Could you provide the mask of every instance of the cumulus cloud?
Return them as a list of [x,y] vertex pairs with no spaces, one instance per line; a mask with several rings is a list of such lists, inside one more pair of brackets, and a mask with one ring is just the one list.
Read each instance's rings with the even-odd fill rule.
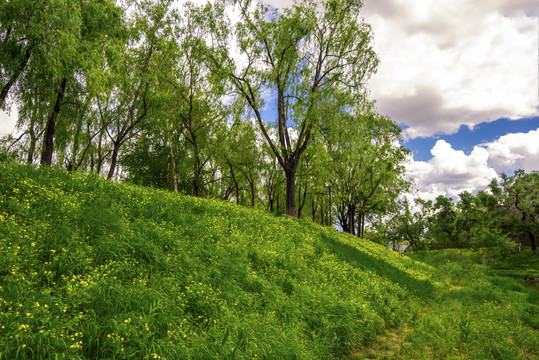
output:
[[402,0],[365,0],[364,12],[366,20],[373,25],[375,48],[381,59],[381,64],[377,74],[373,76],[370,82],[373,98],[377,100],[379,111],[408,126],[407,135],[412,138],[437,134],[450,134],[456,132],[462,124],[470,126],[504,117],[514,119],[537,114],[538,96],[537,52],[538,38],[537,18],[539,7],[537,1],[519,0],[485,0],[479,1],[457,0],[446,1]]
[[470,154],[466,154],[462,151],[453,149],[450,143],[443,140],[438,140],[431,150],[432,158],[428,161],[411,161],[407,167],[407,177],[415,182],[419,197],[434,200],[438,195],[442,195],[456,198],[460,192],[467,191],[473,193],[486,189],[491,180],[503,172],[511,172],[518,169],[522,169],[528,172],[539,170],[539,128],[525,133],[515,133],[504,135],[492,142],[475,146]]
[[539,170],[539,128],[526,133],[514,133],[503,136],[496,140],[485,145],[485,149],[489,154],[489,166],[493,167],[498,172],[506,172],[518,169],[522,169],[528,172],[535,170]]
[[476,146],[468,156],[462,151],[453,149],[451,145],[443,140],[439,140],[431,150],[433,158],[427,162],[419,161],[412,161],[407,168],[407,177],[414,180],[420,197],[427,199],[433,199],[440,195],[448,196],[456,198],[458,194],[464,191],[473,192],[486,188],[492,179],[497,176],[496,171],[488,165],[489,156],[488,151],[484,148]]

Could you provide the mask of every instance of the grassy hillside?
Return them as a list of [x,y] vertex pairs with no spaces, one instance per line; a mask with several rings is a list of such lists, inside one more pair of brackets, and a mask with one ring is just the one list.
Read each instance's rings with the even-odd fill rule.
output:
[[[434,267],[388,250],[381,246],[303,221],[238,206],[228,202],[204,200],[105,180],[97,176],[66,173],[57,169],[0,164],[0,359],[315,359],[364,358],[376,352],[373,346],[383,349],[379,335],[391,329],[411,329],[399,348],[389,353],[378,352],[379,357],[439,358],[437,352],[458,358],[473,358],[481,348],[472,344],[493,333],[471,330],[469,337],[462,338],[459,328],[444,331],[442,300],[458,309],[460,296],[451,296],[458,267]],[[483,287],[496,286],[494,295],[488,294],[490,316],[502,314],[503,318],[495,333],[512,345],[505,353],[518,358],[533,358],[539,349],[534,313],[539,307],[538,297],[523,287],[485,278]],[[504,299],[503,287],[522,295],[516,300]],[[444,348],[438,349],[430,342],[452,333],[456,336],[444,338]],[[499,358],[499,348],[482,351],[486,358]],[[463,271],[457,274],[472,284],[474,280]],[[483,314],[468,311],[470,322]],[[517,301],[522,307],[511,309],[508,301]],[[453,322],[463,321],[465,332],[467,317],[457,317]],[[483,295],[472,292],[465,296],[481,299]],[[462,341],[469,341],[470,347],[456,347]]]
[[436,289],[428,277],[429,267],[393,253],[376,244],[364,242],[312,224],[224,202],[204,200],[104,180],[98,177],[6,164],[0,166],[0,272],[2,279],[0,294],[2,305],[0,337],[1,359],[45,358],[60,354],[66,358],[127,358],[210,359],[214,358],[319,359],[337,357],[363,344],[368,346],[385,327],[395,327],[405,319],[412,294],[428,296]]

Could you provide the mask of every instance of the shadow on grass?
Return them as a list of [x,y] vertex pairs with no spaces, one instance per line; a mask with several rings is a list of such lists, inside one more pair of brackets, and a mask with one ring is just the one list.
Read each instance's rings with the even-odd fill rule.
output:
[[322,243],[326,245],[329,251],[350,264],[359,268],[368,270],[373,272],[380,276],[398,284],[410,292],[421,297],[432,297],[436,290],[430,281],[417,279],[413,277],[392,265],[384,261],[361,251],[354,247],[330,238],[326,236],[322,236]]

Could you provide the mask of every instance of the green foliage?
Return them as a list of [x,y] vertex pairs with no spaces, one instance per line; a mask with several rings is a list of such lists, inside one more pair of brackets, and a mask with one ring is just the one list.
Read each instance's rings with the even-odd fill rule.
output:
[[539,278],[539,257],[533,255],[529,252],[519,252],[505,253],[500,256],[488,254],[487,249],[483,249],[478,251],[476,256],[480,257],[482,259],[490,255],[492,260],[489,263],[490,268],[489,272],[494,274],[508,276],[534,281]]
[[[212,25],[212,39],[207,56],[213,72],[219,74],[230,83],[231,89],[245,104],[256,120],[266,142],[286,177],[286,214],[298,217],[298,208],[296,204],[296,173],[307,148],[312,145],[320,135],[319,128],[339,128],[338,121],[346,121],[345,116],[333,116],[365,105],[365,83],[378,66],[378,60],[372,48],[372,37],[371,30],[359,13],[363,3],[351,0],[319,1],[308,0],[297,2],[294,6],[282,8],[279,12],[261,3],[239,0],[232,3],[237,7],[239,18],[231,31],[223,30],[231,25],[222,19],[208,18]],[[277,119],[266,119],[263,113],[265,91],[276,94],[276,105]],[[249,61],[238,62],[233,59],[229,46],[230,42],[237,42],[240,55]],[[274,121],[275,129],[269,129]],[[219,12],[218,6],[212,11]]]
[[465,192],[459,194],[459,201],[455,202],[451,199],[444,196],[438,196],[435,202],[416,199],[415,213],[411,210],[407,199],[402,202],[400,211],[387,221],[378,220],[373,227],[379,233],[369,236],[380,243],[386,238],[391,241],[408,241],[413,247],[432,248],[463,248],[488,249],[489,256],[506,256],[516,251],[526,251],[521,247],[529,245],[534,254],[538,255],[537,245],[539,212],[539,172],[535,171],[528,174],[519,169],[512,177],[502,173],[501,179],[492,179],[489,191],[481,191],[475,195]]
[[472,251],[449,249],[445,250],[418,252],[410,255],[413,259],[424,261],[435,269],[432,275],[434,279],[449,285],[446,291],[440,292],[435,301],[425,306],[420,315],[414,316],[410,326],[413,330],[404,338],[400,349],[399,358],[407,359],[418,358],[450,358],[459,359],[463,358],[486,359],[536,359],[536,355],[539,351],[539,343],[537,335],[539,312],[539,293],[537,289],[525,284],[519,280],[504,277],[488,275],[492,272],[491,267],[482,265],[482,257]]
[[394,208],[397,202],[397,197],[408,188],[408,184],[404,179],[404,168],[403,164],[408,154],[407,150],[400,146],[395,145],[401,138],[401,130],[391,119],[372,113],[371,109],[357,110],[353,116],[346,113],[338,113],[332,123],[327,125],[328,129],[324,133],[324,139],[331,165],[326,171],[330,172],[329,181],[333,189],[337,206],[337,217],[342,228],[349,233],[363,237],[365,217],[377,214],[384,215]]
[[360,345],[369,346],[385,327],[402,325],[418,296],[433,296],[439,287],[430,277],[430,267],[393,253],[382,246],[317,226],[308,221],[273,215],[265,211],[240,207],[230,202],[211,201],[107,181],[96,175],[83,175],[46,167],[40,168],[4,163],[0,165],[0,272],[2,276],[0,291],[0,359],[97,358],[120,359],[136,358],[201,359],[325,359],[342,358]]

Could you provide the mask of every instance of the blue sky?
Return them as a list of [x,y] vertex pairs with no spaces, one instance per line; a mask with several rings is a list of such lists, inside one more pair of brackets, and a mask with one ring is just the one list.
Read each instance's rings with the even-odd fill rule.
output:
[[[478,145],[492,142],[505,135],[512,133],[527,133],[532,130],[539,129],[539,117],[532,117],[517,120],[501,119],[492,122],[479,124],[472,129],[465,125],[461,125],[459,129],[455,134],[447,135],[438,135],[427,137],[416,138],[405,141],[402,145],[412,151],[414,155],[414,160],[419,161],[429,161],[432,157],[431,150],[438,140],[443,140],[451,144],[454,150],[461,150],[468,155],[472,152],[473,148]],[[407,126],[402,124],[401,127],[406,130]],[[538,171],[539,169],[539,158],[538,161]]]

